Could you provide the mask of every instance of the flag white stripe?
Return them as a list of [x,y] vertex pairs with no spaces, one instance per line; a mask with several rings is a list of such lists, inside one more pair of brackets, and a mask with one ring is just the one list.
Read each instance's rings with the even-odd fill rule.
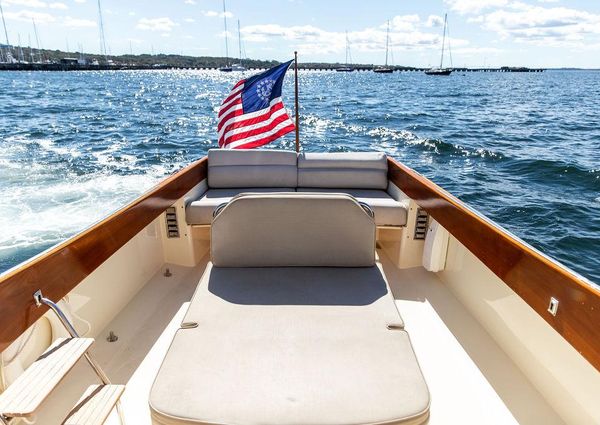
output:
[[[277,97],[270,102],[269,106],[264,109],[258,111],[229,118],[221,128],[218,135],[218,140],[221,139],[226,128],[230,125],[236,122],[259,117],[270,112],[270,108],[274,106],[277,102],[282,102],[282,97]],[[229,112],[240,109],[244,106],[241,104],[232,108]]]
[[[219,123],[227,116],[231,113],[235,111],[237,111],[243,109],[243,104],[241,103],[232,107],[224,114],[219,118]],[[240,117],[240,116],[235,116],[228,119],[223,127],[222,126],[220,132],[228,125],[230,121]],[[241,116],[245,116],[246,115],[241,115]]]
[[286,109],[282,108],[274,112],[270,118],[264,121],[250,125],[233,129],[227,132],[224,136],[225,140],[237,134],[243,133],[249,131],[255,130],[269,125],[277,118],[287,113]]
[[238,146],[253,142],[267,137],[276,133],[283,128],[293,124],[290,118],[275,126],[272,130],[260,134],[236,141],[229,144],[225,144],[224,147],[229,148],[234,148]]
[[[220,108],[219,112],[225,108],[229,105],[234,102],[242,96],[240,95],[241,96],[236,96],[226,103],[222,104]],[[232,96],[241,92],[244,86],[243,84],[242,84],[239,89],[232,91],[228,97],[228,98]]]

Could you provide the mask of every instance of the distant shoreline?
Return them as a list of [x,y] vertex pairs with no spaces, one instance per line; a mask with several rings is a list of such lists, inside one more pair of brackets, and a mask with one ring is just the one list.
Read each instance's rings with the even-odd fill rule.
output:
[[[114,70],[194,69],[201,70],[217,69],[238,62],[248,69],[258,70],[272,67],[280,63],[278,61],[202,56],[190,56],[166,54],[149,55],[151,54],[107,56],[77,52],[67,52],[59,50],[41,50],[12,46],[0,45],[0,49],[5,53],[10,50],[14,63],[0,63],[0,71],[69,71]],[[356,71],[371,71],[377,64],[355,64],[303,62],[299,60],[299,69],[306,70],[327,70],[332,71],[338,68],[349,66]],[[450,67],[456,72],[543,72],[548,68],[512,67],[504,66],[495,68],[489,67]],[[395,71],[424,71],[430,67],[421,67],[389,65]]]
[[[57,63],[0,63],[0,71],[85,71],[128,70],[168,70],[172,69],[189,70],[218,70],[220,66],[187,66],[163,64],[79,64]],[[490,68],[462,68],[452,68],[454,72],[502,72],[538,73],[546,71],[546,69],[540,68],[512,67]],[[336,64],[299,64],[299,70],[326,71],[334,71],[344,65]],[[430,68],[423,68],[399,66],[389,66],[396,72],[423,72]],[[353,70],[358,72],[371,71],[377,66],[373,65],[354,65]],[[263,70],[269,67],[248,67],[247,70]]]

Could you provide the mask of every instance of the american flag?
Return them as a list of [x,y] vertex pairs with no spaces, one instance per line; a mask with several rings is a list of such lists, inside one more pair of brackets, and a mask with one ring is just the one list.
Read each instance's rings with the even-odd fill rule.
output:
[[271,142],[295,129],[294,123],[290,118],[283,104],[281,95],[284,76],[293,60],[246,79],[241,80],[235,85],[227,98],[223,101],[218,114],[218,143],[221,148],[242,149],[254,148]]

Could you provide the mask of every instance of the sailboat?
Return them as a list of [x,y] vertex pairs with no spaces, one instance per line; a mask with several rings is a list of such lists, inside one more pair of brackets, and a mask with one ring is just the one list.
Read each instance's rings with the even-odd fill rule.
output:
[[231,72],[233,71],[233,67],[229,63],[228,42],[227,20],[225,1],[225,0],[223,0],[223,15],[224,23],[225,41],[226,65],[222,67],[219,68],[219,71],[226,72]]
[[393,69],[389,67],[388,66],[389,41],[389,19],[387,23],[386,42],[386,48],[385,65],[374,68],[373,71],[377,73],[392,73]]
[[445,14],[444,19],[444,24],[442,44],[441,59],[439,68],[432,68],[424,72],[428,75],[441,76],[447,76],[451,74],[452,70],[451,68],[444,68],[443,66],[444,52],[445,42],[447,27],[447,14]]
[[243,66],[242,61],[242,43],[241,38],[240,23],[239,18],[237,22],[238,26],[238,35],[239,55],[239,63],[235,63],[231,65],[232,71],[247,71],[246,67]]
[[348,34],[346,30],[346,52],[345,65],[337,68],[336,69],[337,72],[351,72],[355,70],[350,64],[352,60],[351,57],[350,47],[349,43]]

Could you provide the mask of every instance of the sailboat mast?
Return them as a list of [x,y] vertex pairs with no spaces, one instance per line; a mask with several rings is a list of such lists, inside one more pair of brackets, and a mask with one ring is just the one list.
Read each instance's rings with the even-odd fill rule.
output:
[[388,58],[389,40],[389,19],[387,22],[386,45],[386,49],[385,66],[389,65],[388,64]]
[[1,2],[0,0],[0,13],[2,20],[4,30],[6,41],[6,46],[7,52],[10,51],[10,45],[5,20]]
[[105,37],[101,7],[101,3],[100,0],[98,0],[98,9],[100,40],[100,46],[101,52],[99,53],[105,57],[105,61],[108,63],[106,44]]
[[40,63],[43,62],[42,58],[42,54],[40,46],[39,38],[38,34],[37,29],[34,18],[32,18],[32,20],[34,31],[35,37],[38,53],[39,61]]
[[346,42],[345,57],[345,64],[348,65],[348,53],[349,49],[348,34],[347,29],[345,33],[346,38]]
[[441,56],[440,69],[444,68],[443,67],[444,48],[445,44],[446,27],[447,23],[447,14],[446,12],[444,19],[443,37],[442,46]]
[[238,28],[238,35],[239,53],[239,57],[240,65],[242,62],[242,50],[241,33],[240,26],[240,22],[239,18],[237,22]]
[[228,38],[227,23],[226,8],[225,4],[225,0],[223,0],[223,16],[224,20],[225,40],[225,44],[226,56],[227,66],[228,64]]

